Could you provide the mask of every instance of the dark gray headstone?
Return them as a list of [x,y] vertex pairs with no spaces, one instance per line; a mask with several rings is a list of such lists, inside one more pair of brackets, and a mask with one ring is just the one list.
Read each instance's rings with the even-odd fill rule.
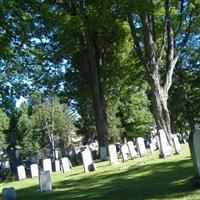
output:
[[50,171],[40,171],[39,176],[40,191],[42,192],[51,191],[52,189],[51,178]]
[[2,191],[2,199],[5,200],[16,200],[16,192],[14,187],[9,187],[11,188],[4,188]]
[[105,147],[100,147],[100,154],[101,160],[107,160],[107,148]]

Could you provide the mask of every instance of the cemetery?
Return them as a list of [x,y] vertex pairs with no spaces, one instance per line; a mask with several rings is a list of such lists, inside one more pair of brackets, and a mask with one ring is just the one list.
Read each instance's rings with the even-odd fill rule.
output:
[[0,199],[5,200],[116,200],[191,200],[200,199],[200,25],[200,0],[152,0],[140,1],[71,0],[44,1],[0,0]]
[[[81,147],[82,165],[72,167],[68,158],[64,157],[55,160],[55,168],[51,168],[53,164],[51,159],[43,159],[41,166],[37,164],[30,164],[30,174],[23,165],[18,166],[16,180],[10,180],[8,179],[0,184],[2,196],[7,195],[12,195],[18,199],[42,199],[46,198],[51,199],[106,199],[110,200],[119,199],[192,199],[198,199],[198,193],[200,196],[200,190],[194,190],[194,188],[199,187],[200,180],[199,179],[200,175],[199,160],[196,156],[199,150],[199,145],[194,145],[199,139],[200,130],[196,131],[192,139],[185,144],[177,139],[170,149],[170,154],[168,153],[169,147],[166,141],[165,132],[160,130],[161,135],[159,139],[160,144],[155,143],[156,148],[152,149],[150,146],[146,146],[142,137],[137,138],[135,143],[132,141],[128,141],[127,144],[121,144],[120,151],[117,151],[116,145],[112,144],[108,146],[108,152],[107,161],[93,160],[92,151],[88,146]],[[189,145],[193,148],[190,156]],[[175,134],[172,139],[178,138]],[[192,164],[191,156],[195,162]],[[145,151],[145,154],[140,153]],[[159,185],[163,185],[161,188]]]

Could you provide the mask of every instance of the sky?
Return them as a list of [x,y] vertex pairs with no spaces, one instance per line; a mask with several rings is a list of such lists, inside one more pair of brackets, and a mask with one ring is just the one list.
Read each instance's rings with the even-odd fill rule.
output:
[[24,97],[20,96],[20,99],[16,99],[16,107],[19,108],[22,103],[26,101],[26,99]]

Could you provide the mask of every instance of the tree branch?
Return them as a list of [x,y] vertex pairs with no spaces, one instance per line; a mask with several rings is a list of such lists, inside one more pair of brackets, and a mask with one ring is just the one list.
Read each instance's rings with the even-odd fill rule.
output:
[[192,27],[192,23],[195,17],[193,16],[194,12],[194,9],[191,10],[191,11],[188,25],[185,31],[185,36],[182,41],[180,45],[179,46],[178,50],[181,51],[182,51],[182,50],[187,43],[188,42]]
[[135,44],[134,47],[141,63],[145,66],[146,64],[144,54],[139,43],[139,39],[137,35],[137,30],[133,22],[133,18],[131,14],[130,15],[129,13],[128,18],[129,25],[131,29],[131,33],[133,37],[134,43]]

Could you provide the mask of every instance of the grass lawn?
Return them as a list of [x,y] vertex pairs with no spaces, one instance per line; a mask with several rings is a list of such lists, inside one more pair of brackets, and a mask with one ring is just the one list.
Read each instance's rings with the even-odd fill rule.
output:
[[191,179],[193,175],[192,161],[191,160],[187,143],[186,145],[182,145],[183,151],[181,155],[174,155],[171,157],[164,159],[158,159],[158,152],[152,155],[123,163],[121,163],[116,166],[110,166],[108,161],[103,162],[99,162],[96,164],[97,168],[97,172],[83,173],[83,166],[74,167],[70,173],[62,174],[64,173],[53,173],[52,178],[53,192],[43,193],[39,192],[38,180],[37,178],[31,179],[31,178],[21,181],[9,182],[0,184],[0,193],[3,188],[12,186],[16,188],[17,192],[17,199],[20,200],[85,200],[123,200],[166,199],[189,199],[191,200],[200,199],[200,190],[193,190],[191,184]]

